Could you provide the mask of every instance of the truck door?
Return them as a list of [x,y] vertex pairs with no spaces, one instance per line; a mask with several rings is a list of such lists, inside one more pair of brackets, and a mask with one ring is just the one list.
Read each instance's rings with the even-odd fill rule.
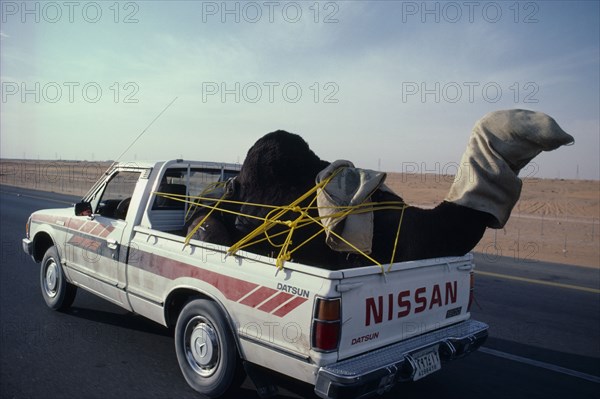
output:
[[73,216],[69,221],[69,226],[67,238],[67,262],[71,268],[81,274],[78,280],[89,288],[119,303],[122,303],[120,292],[125,282],[121,281],[123,274],[123,265],[126,260],[128,246],[122,244],[123,235],[128,223],[126,219],[130,200],[140,176],[140,171],[118,171],[110,176],[105,184],[101,185],[90,200],[93,212],[93,216]]

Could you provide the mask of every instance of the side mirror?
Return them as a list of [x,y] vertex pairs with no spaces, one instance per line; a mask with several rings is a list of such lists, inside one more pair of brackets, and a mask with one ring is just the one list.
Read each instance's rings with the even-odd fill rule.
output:
[[93,212],[92,211],[91,203],[82,201],[83,202],[76,203],[74,207],[74,212],[76,216],[92,216]]

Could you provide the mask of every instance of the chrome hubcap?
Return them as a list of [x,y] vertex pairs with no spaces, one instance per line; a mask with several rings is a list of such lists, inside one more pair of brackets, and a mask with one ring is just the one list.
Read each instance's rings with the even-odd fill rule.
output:
[[51,259],[47,263],[45,275],[45,288],[46,292],[49,297],[53,297],[57,295],[58,275],[58,270],[57,265],[55,261]]
[[187,361],[195,372],[204,377],[212,375],[216,370],[219,359],[219,343],[217,334],[213,327],[203,318],[198,316],[191,319],[188,323],[185,330],[184,341]]

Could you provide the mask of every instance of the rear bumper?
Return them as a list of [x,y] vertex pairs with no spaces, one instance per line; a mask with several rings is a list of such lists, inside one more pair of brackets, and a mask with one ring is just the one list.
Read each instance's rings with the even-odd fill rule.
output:
[[377,393],[381,394],[385,392],[398,382],[413,380],[415,370],[409,355],[413,353],[437,346],[441,360],[446,361],[456,359],[474,351],[482,345],[488,336],[488,326],[484,323],[473,320],[468,320],[463,322],[428,333],[361,355],[330,365],[321,367],[318,372],[315,387],[315,393],[322,398],[360,398]]

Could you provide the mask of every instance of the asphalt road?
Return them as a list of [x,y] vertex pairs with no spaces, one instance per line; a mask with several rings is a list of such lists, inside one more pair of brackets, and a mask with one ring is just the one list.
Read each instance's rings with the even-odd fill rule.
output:
[[[75,199],[65,196],[0,186],[1,271],[0,278],[0,398],[199,398],[198,394],[189,388],[179,371],[172,337],[166,329],[80,290],[73,306],[67,313],[55,312],[46,308],[39,289],[39,266],[22,252],[21,243],[28,214],[37,209],[68,206]],[[473,317],[490,324],[490,337],[481,350],[461,360],[444,365],[443,370],[417,382],[397,386],[384,397],[391,398],[534,398],[568,397],[573,398],[600,398],[600,285],[599,270],[579,267],[476,255],[478,271],[476,279],[476,303],[472,310]],[[281,398],[313,397],[310,386],[281,380]],[[231,397],[258,398],[253,386],[247,379],[239,391],[232,393]]]

